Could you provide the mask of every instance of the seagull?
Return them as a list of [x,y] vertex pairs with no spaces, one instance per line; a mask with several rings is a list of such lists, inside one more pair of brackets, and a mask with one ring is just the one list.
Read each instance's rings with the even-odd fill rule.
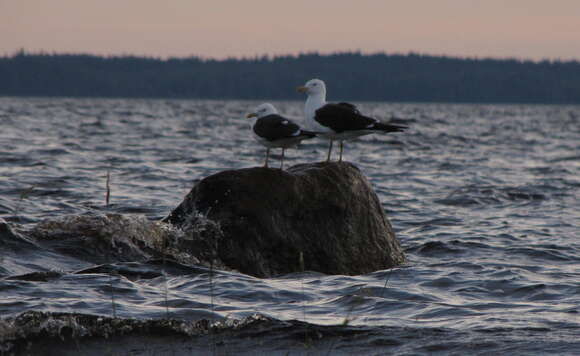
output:
[[297,88],[298,91],[307,94],[307,99],[305,103],[304,112],[308,129],[318,132],[321,137],[329,138],[330,142],[327,159],[329,163],[334,140],[340,141],[340,155],[339,162],[342,162],[343,145],[343,141],[361,136],[379,132],[400,132],[406,130],[406,126],[383,123],[376,119],[362,115],[355,105],[346,102],[334,103],[326,103],[326,86],[323,80],[317,79],[311,79],[302,86]]
[[269,103],[265,103],[256,107],[255,111],[245,117],[254,119],[251,124],[251,129],[254,137],[258,142],[267,148],[266,153],[266,158],[264,167],[268,167],[268,163],[270,148],[282,148],[282,156],[280,169],[283,169],[284,153],[286,148],[296,147],[302,140],[316,137],[317,134],[314,132],[303,130],[295,123],[289,119],[279,115],[275,107]]

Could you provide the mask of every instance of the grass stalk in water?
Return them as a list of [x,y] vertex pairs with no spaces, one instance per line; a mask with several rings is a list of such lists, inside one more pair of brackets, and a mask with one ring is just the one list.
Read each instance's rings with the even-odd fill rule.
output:
[[216,336],[212,329],[212,326],[214,322],[214,314],[215,310],[214,303],[214,297],[213,274],[214,270],[213,265],[213,255],[210,261],[210,268],[208,277],[209,279],[210,298],[211,318],[211,322],[208,330],[211,334],[211,341],[212,355],[216,355]]
[[114,319],[116,319],[116,307],[114,290],[113,279],[113,273],[111,270],[109,273],[109,279],[111,294],[111,300],[112,314]]
[[304,279],[303,275],[305,271],[305,266],[303,252],[300,252],[299,257],[299,261],[301,276],[300,280],[301,280],[302,300],[303,317],[303,321],[306,323],[305,299],[304,283]]
[[[347,315],[343,321],[342,326],[348,326],[349,324],[353,319],[351,319],[351,315],[354,309],[355,305],[354,303],[349,309]],[[389,271],[383,287],[381,293],[381,298],[384,297],[384,293],[385,293],[388,282],[389,281],[391,276],[394,269],[395,268],[391,268]],[[327,355],[331,355],[331,351],[332,352],[336,342],[335,338],[331,343],[329,349],[326,354]],[[362,290],[362,286],[359,292],[360,294]]]
[[[306,324],[306,309],[305,305],[306,301],[304,286],[304,279],[305,265],[303,252],[301,251],[299,255],[299,263],[301,275],[300,279],[301,283],[302,300],[303,322]],[[304,345],[307,346],[309,345],[308,338],[308,331],[307,324],[306,326],[305,324],[304,339]]]
[[389,281],[392,274],[392,272],[394,268],[391,268],[389,271],[389,273],[385,281],[385,283],[382,290],[381,297],[384,297],[384,295],[387,285],[388,281]]
[[[349,308],[348,312],[343,321],[341,324],[341,326],[345,327],[349,325],[351,321],[355,320],[357,318],[350,316],[352,315],[354,310],[358,303],[359,304],[363,302],[362,294],[363,288],[362,286],[354,296],[354,298],[353,302]],[[331,343],[327,352],[326,355],[329,356],[333,353],[332,352],[338,338],[334,338]]]
[[162,270],[164,289],[164,301],[166,312],[166,317],[168,320],[170,316],[169,312],[168,293],[168,287],[166,269],[166,259],[167,239],[165,235],[163,238],[162,259]]
[[28,198],[31,193],[32,193],[36,186],[37,185],[33,185],[28,188],[21,191],[18,201],[14,210],[16,216],[21,223],[22,219],[22,218],[20,214],[20,209],[22,204],[24,200]]
[[106,189],[105,202],[106,206],[108,206],[110,201],[110,167],[107,171],[105,187]]
[[114,240],[113,242],[114,237],[112,235],[111,240],[111,245],[107,250],[106,257],[107,255],[107,260],[111,269],[108,274],[109,274],[109,284],[111,295],[111,305],[112,315],[115,320],[117,316],[116,310],[116,306],[114,290],[114,284],[113,275],[114,273],[112,265],[112,260],[111,253],[109,249],[110,248],[114,248]]

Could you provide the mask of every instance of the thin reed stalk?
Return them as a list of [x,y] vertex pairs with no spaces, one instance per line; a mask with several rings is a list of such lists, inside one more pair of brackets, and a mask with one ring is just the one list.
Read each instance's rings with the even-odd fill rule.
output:
[[394,268],[391,268],[389,271],[389,273],[386,280],[385,279],[385,283],[382,290],[381,297],[384,297],[384,295],[387,285],[388,281],[389,281],[392,274],[392,272]]
[[110,247],[106,247],[106,259],[111,269],[108,274],[109,274],[109,284],[111,295],[111,306],[112,314],[113,318],[117,318],[116,305],[114,290],[114,284],[113,273],[114,273],[112,265],[113,265],[112,260],[111,251],[110,253],[110,248],[114,247],[113,237],[111,237],[111,245]]
[[[351,321],[355,319],[355,318],[350,319],[356,305],[356,303],[352,303],[342,323],[341,322],[341,326],[348,326]],[[332,352],[338,338],[334,338],[331,343],[326,353],[327,356],[331,355]],[[363,287],[361,287],[358,292],[360,294],[362,291]],[[356,302],[357,295],[355,295],[355,300]]]
[[164,288],[164,301],[166,312],[166,318],[169,319],[170,315],[169,311],[168,294],[168,286],[166,268],[166,256],[167,242],[167,238],[164,234],[163,240],[162,257],[162,272]]
[[306,321],[305,299],[304,280],[303,275],[305,271],[305,267],[304,258],[303,252],[300,252],[299,257],[299,262],[301,275],[300,279],[301,281],[302,301],[303,316],[303,320],[306,324]]
[[110,200],[110,192],[111,194],[110,185],[110,169],[111,168],[107,169],[106,182],[106,189],[105,202],[106,206],[109,206]]
[[28,196],[32,193],[36,186],[37,185],[31,185],[30,187],[21,191],[18,201],[14,210],[14,212],[19,222],[22,222],[22,218],[20,214],[20,212],[21,206],[24,200],[28,198]]
[[213,256],[210,261],[210,268],[208,277],[209,279],[210,298],[211,318],[211,322],[208,330],[211,334],[211,343],[212,355],[216,355],[216,334],[213,330],[215,308],[214,303],[214,285],[213,280],[214,266]]
[[306,318],[306,305],[305,307],[306,299],[304,287],[304,276],[305,268],[304,255],[302,251],[301,251],[299,255],[299,263],[301,275],[300,278],[301,284],[302,302],[303,322],[305,323],[304,338],[304,345],[307,346],[308,344],[308,328],[306,324],[307,323]]
[[[352,319],[350,317],[354,309],[355,305],[353,303],[349,309],[347,315],[343,321],[342,326],[348,326],[348,325]],[[391,268],[388,274],[384,285],[381,293],[381,297],[384,297],[384,295],[388,282],[389,281],[392,274],[394,268]],[[326,354],[327,355],[331,355],[331,353],[335,345],[336,341],[336,339],[332,341],[330,346]],[[362,290],[362,286],[359,290],[360,294]]]
[[113,277],[113,273],[111,270],[109,273],[109,281],[111,293],[111,300],[112,314],[114,319],[118,318],[117,317],[116,310],[115,296],[114,292]]

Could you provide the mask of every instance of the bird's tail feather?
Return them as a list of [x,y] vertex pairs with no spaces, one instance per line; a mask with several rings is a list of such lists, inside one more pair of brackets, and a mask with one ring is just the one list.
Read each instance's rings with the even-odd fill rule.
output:
[[386,132],[402,132],[407,129],[408,129],[408,126],[401,125],[397,125],[379,122],[375,123],[377,124],[374,124],[373,128],[379,130]]
[[301,130],[301,135],[306,136],[309,138],[313,138],[323,133],[311,131],[305,130]]

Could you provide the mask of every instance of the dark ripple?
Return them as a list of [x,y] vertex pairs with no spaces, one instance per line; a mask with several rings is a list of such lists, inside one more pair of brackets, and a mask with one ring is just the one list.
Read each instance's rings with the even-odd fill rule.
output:
[[454,248],[443,242],[437,241],[429,241],[422,245],[417,247],[413,247],[405,250],[411,252],[416,252],[420,254],[429,256],[438,255],[458,254],[464,252],[460,249]]
[[551,190],[557,190],[557,187],[547,186],[506,187],[480,186],[471,186],[456,189],[445,198],[436,200],[436,203],[453,206],[463,206],[467,207],[473,205],[493,205],[507,202],[530,201],[540,201],[548,199],[548,196],[544,193]]
[[521,247],[515,248],[508,248],[507,252],[514,255],[521,255],[525,256],[539,260],[543,260],[559,262],[568,261],[578,261],[578,259],[568,255],[561,251],[554,250],[533,248]]
[[555,158],[550,161],[551,162],[555,163],[573,161],[580,161],[580,155],[573,155],[571,156],[567,156]]

